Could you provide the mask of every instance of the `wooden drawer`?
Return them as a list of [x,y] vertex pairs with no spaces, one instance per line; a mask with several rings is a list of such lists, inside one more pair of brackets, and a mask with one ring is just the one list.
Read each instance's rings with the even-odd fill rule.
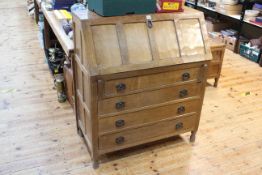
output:
[[123,96],[106,99],[104,99],[98,102],[98,113],[100,116],[105,114],[116,113],[129,110],[140,108],[147,106],[159,104],[180,99],[184,99],[190,97],[199,95],[201,86],[201,83],[192,83],[194,84],[189,84],[177,86],[173,86],[156,90],[143,92],[141,93],[134,94]]
[[191,116],[186,116],[178,118],[163,121],[150,125],[143,127],[128,130],[121,132],[116,133],[102,136],[99,139],[99,148],[100,150],[104,150],[105,152],[114,151],[119,149],[126,148],[131,146],[140,144],[171,136],[179,134],[185,132],[193,130],[196,126],[197,118],[195,115],[189,115]]
[[220,73],[220,69],[221,65],[218,63],[211,63],[209,68],[208,71],[208,78],[217,77],[218,77]]
[[175,103],[167,105],[152,108],[144,110],[134,112],[120,115],[116,116],[100,118],[99,121],[99,133],[102,134],[109,132],[119,131],[119,130],[137,126],[158,121],[177,116],[199,111],[199,106],[200,100],[198,99],[193,99],[195,100],[186,101],[179,103]]
[[190,68],[192,69],[179,70],[160,73],[148,75],[134,77],[122,79],[112,80],[105,81],[102,85],[101,89],[103,89],[103,93],[102,91],[104,97],[110,97],[127,94],[133,93],[146,90],[146,89],[150,89],[157,88],[162,86],[169,85],[180,82],[184,82],[196,80],[198,78],[199,70],[201,68]]

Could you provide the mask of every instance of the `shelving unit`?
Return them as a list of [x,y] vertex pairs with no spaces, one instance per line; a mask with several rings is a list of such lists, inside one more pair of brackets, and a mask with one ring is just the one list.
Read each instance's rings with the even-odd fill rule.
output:
[[[185,5],[189,6],[191,7],[205,12],[206,11],[213,13],[214,13],[219,16],[231,18],[231,19],[236,20],[239,22],[238,25],[238,31],[237,42],[238,42],[241,35],[243,35],[242,31],[244,23],[245,24],[250,25],[255,27],[260,30],[261,34],[262,32],[262,25],[259,25],[255,23],[249,22],[251,21],[244,20],[245,15],[245,11],[250,3],[261,2],[261,0],[256,0],[251,2],[251,0],[244,0],[244,2],[242,2],[243,7],[240,15],[230,15],[222,13],[210,7],[205,6],[205,5],[198,2],[198,0],[195,0],[195,2],[187,1],[186,0]],[[235,47],[235,51],[237,50]]]
[[198,3],[197,7],[203,8],[208,10],[211,11],[218,13],[218,14],[226,16],[232,18],[239,20],[241,19],[241,15],[229,15],[219,12],[214,9],[210,7],[207,7],[203,4]]

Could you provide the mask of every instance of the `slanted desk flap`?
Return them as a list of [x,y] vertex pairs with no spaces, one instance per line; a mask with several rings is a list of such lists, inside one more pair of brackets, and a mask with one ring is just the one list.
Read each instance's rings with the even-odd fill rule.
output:
[[[82,29],[90,32],[82,31],[86,36],[82,43],[87,46],[95,49],[86,49],[93,53],[84,52],[87,54],[84,59],[92,59],[87,55],[93,55],[93,59],[92,63],[96,63],[92,67],[97,70],[96,74],[106,74],[123,72],[157,67],[166,66],[191,62],[203,61],[211,59],[210,51],[207,42],[207,34],[203,14],[195,12],[191,14],[178,13],[143,15],[136,15],[117,17],[100,18],[96,19],[84,20],[82,21],[84,28]],[[91,37],[92,42],[88,41]]]
[[178,31],[178,35],[180,47],[180,51],[182,56],[202,55],[206,54],[205,53],[205,49],[203,37],[202,33],[199,19],[191,18],[187,19],[184,19],[178,20],[177,19],[176,24]]

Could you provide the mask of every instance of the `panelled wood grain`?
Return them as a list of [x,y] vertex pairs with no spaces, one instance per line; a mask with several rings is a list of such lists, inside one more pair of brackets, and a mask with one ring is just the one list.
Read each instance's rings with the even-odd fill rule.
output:
[[159,54],[159,59],[167,59],[180,57],[179,51],[178,40],[177,42],[178,39],[176,35],[176,29],[173,21],[166,21],[164,22],[156,22],[154,23],[154,27],[152,28],[154,37],[155,38],[155,42],[157,46],[157,51]]
[[[89,15],[84,19],[83,15],[76,12],[75,19],[78,18],[82,24],[80,25],[85,32],[82,31],[84,40],[80,40],[84,46],[83,49],[86,49],[89,63],[88,70],[92,76],[101,75],[105,75],[130,71],[140,70],[177,64],[188,63],[210,60],[211,56],[210,49],[207,40],[207,35],[203,20],[203,14],[196,12],[184,13],[154,14],[150,14],[153,23],[152,28],[148,28],[147,20],[145,15],[136,15],[119,17],[99,18]],[[164,39],[160,39],[162,35],[168,35],[161,38],[167,38],[171,41],[164,43]],[[102,30],[107,28],[111,35],[106,35]],[[112,53],[117,55],[114,61],[110,56]],[[193,43],[186,37],[191,38],[197,37]],[[184,33],[182,32],[182,28],[186,28],[188,30]],[[102,61],[107,64],[101,66],[100,63]],[[113,52],[109,53],[110,47],[112,47]],[[166,52],[170,54],[170,57],[165,56]],[[190,29],[191,21],[194,28]],[[164,30],[159,26],[165,25]],[[102,38],[104,43],[99,44]],[[183,62],[179,62],[180,58],[182,58]],[[154,59],[154,57],[158,57],[161,59]],[[197,54],[197,58],[193,56]],[[120,62],[122,66],[118,66]],[[185,46],[182,44],[187,43]],[[100,53],[104,51],[106,53]],[[121,62],[119,59],[121,56]]]
[[[107,66],[120,66],[122,63],[121,55],[118,38],[115,25],[106,25],[104,26],[93,26],[92,29],[93,37],[94,41],[95,51],[97,59],[98,63],[97,61],[98,66],[104,67]],[[111,41],[110,44],[109,44],[103,41]]]
[[[128,51],[128,55],[129,63],[134,64],[136,64],[150,62],[152,61],[152,53],[150,47],[148,35],[147,27],[145,23],[132,23],[128,24],[124,24],[124,31],[126,39]],[[135,36],[134,34],[135,32]]]

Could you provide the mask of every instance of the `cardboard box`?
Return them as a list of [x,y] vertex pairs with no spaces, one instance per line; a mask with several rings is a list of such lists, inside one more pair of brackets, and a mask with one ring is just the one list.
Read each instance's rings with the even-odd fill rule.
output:
[[209,32],[209,38],[215,42],[221,43],[225,43],[224,38],[224,36],[219,32]]
[[240,12],[241,11],[243,6],[241,4],[233,5],[219,4],[216,6],[221,9],[223,9],[227,11],[239,11]]
[[232,51],[234,51],[237,43],[237,41],[236,37],[226,36],[224,38],[226,46],[226,48]]
[[219,21],[216,21],[206,20],[206,25],[208,33],[209,32],[218,32],[222,30],[230,27],[230,24],[228,23],[223,22]]
[[217,5],[219,6],[215,6],[217,7],[215,8],[217,12],[227,15],[239,15],[241,12],[242,8],[241,4],[240,6],[236,5],[234,5],[237,7],[233,8],[231,8],[235,6],[232,5]]

